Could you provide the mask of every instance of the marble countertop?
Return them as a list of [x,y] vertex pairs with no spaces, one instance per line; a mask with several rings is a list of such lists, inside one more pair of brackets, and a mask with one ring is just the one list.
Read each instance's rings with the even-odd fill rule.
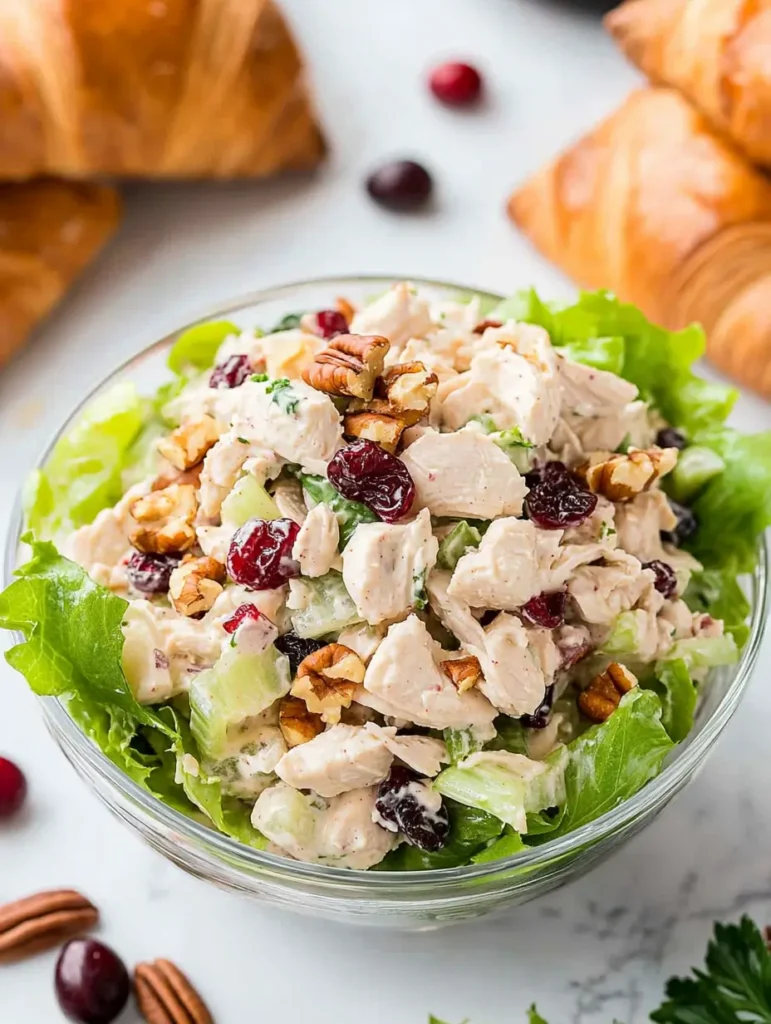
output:
[[[22,356],[0,376],[0,533],[4,531],[16,489],[51,433],[80,395],[120,360],[213,303],[261,286],[312,276],[361,271],[444,277],[504,291],[529,283],[563,295],[570,285],[535,255],[502,216],[505,195],[550,153],[615,106],[636,80],[593,20],[540,0],[358,0],[285,0],[310,59],[333,154],[319,175],[254,185],[130,187],[123,233]],[[0,830],[0,901],[49,886],[72,885],[88,893],[104,912],[103,936],[130,962],[161,955],[177,960],[199,984],[221,1024],[268,1020],[293,1024],[424,1024],[429,1011],[453,1023],[468,1017],[476,1024],[518,1023],[534,998],[551,1024],[640,1023],[660,998],[664,978],[701,958],[712,920],[748,912],[771,920],[771,818],[767,811],[771,766],[767,753],[771,651],[767,644],[746,699],[698,779],[640,836],[586,878],[496,920],[411,936],[338,926],[269,911],[208,887],[162,860],[109,815],[78,780],[45,732],[35,700],[7,667],[1,667],[0,751],[25,765],[32,791],[21,820]],[[439,189],[434,213],[397,219],[372,206],[360,186],[366,169],[393,155],[415,155],[433,168]],[[52,992],[52,955],[1,972],[0,1019],[8,1024],[54,1024],[61,1019]],[[433,59],[458,55],[475,59],[486,72],[490,98],[482,112],[461,115],[437,107],[421,84]],[[770,407],[743,395],[736,416],[742,427],[770,427]],[[137,1024],[129,1011],[122,1024]]]

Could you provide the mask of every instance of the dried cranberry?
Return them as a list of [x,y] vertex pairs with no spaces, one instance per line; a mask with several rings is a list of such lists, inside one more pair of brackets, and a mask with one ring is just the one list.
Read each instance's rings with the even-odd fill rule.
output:
[[222,625],[227,633],[233,634],[246,619],[257,621],[262,617],[262,614],[254,604],[246,603],[239,606],[229,618],[223,621]]
[[678,582],[676,574],[670,565],[660,560],[653,560],[642,564],[643,568],[652,570],[656,577],[654,585],[656,590],[661,593],[664,597],[669,598],[676,594]]
[[59,1004],[66,1017],[81,1024],[109,1024],[117,1018],[127,1003],[130,991],[130,981],[125,965],[112,949],[96,940],[77,938],[67,943],[61,951],[55,970],[55,988]]
[[468,105],[475,102],[479,99],[482,89],[482,79],[478,71],[472,66],[466,63],[458,62],[449,62],[436,67],[431,73],[429,79],[429,85],[436,98],[446,105],[455,107]]
[[233,354],[222,363],[216,366],[210,377],[209,388],[230,389],[240,387],[254,372],[248,356],[244,354]]
[[547,685],[543,700],[533,713],[521,716],[520,721],[524,727],[534,729],[545,729],[548,725],[555,698],[555,684]]
[[331,339],[337,336],[348,332],[348,323],[343,314],[336,310],[321,310],[316,315],[318,329],[324,339]]
[[429,852],[436,852],[446,844],[449,834],[449,817],[443,802],[434,810],[434,801],[440,799],[434,790],[430,790],[426,782],[408,768],[396,765],[392,768],[388,776],[379,786],[376,799],[376,809],[383,821],[396,827],[405,837],[409,843]]
[[169,588],[170,577],[173,571],[179,564],[180,558],[170,555],[158,555],[135,552],[127,564],[127,574],[129,581],[138,592],[150,594],[166,593]]
[[423,166],[414,161],[404,160],[385,164],[379,169],[371,174],[367,180],[367,189],[371,197],[381,205],[396,211],[407,211],[416,209],[424,205],[430,198],[433,186],[431,176]]
[[366,439],[360,439],[339,450],[328,464],[328,478],[333,485],[344,497],[364,504],[386,522],[392,523],[406,515],[412,506],[415,495],[415,485],[404,463],[374,442]]
[[567,595],[565,590],[548,593],[544,592],[532,598],[521,608],[522,617],[534,625],[549,629],[558,628],[564,624]]
[[698,519],[690,508],[669,499],[669,503],[677,518],[677,523],[672,531],[660,531],[662,541],[678,546],[695,533],[698,528]]
[[299,563],[292,558],[292,550],[300,527],[290,519],[277,519],[270,521],[251,519],[236,531],[231,542],[227,558],[228,573],[235,582],[257,590],[277,588],[300,573]]
[[687,441],[684,435],[679,431],[671,427],[667,427],[660,430],[657,434],[655,440],[656,445],[662,448],[676,448],[683,451],[687,446]]
[[275,641],[275,647],[288,657],[292,674],[295,675],[301,662],[311,654],[327,645],[326,641],[308,638],[301,638],[291,631],[278,637]]
[[0,757],[0,820],[9,818],[19,811],[25,801],[27,790],[26,778],[23,773],[15,763],[5,758]]
[[562,529],[579,525],[593,513],[597,505],[597,496],[583,487],[580,483],[561,462],[550,462],[542,468],[527,475],[527,482],[530,490],[525,500],[525,509],[529,518],[543,529]]

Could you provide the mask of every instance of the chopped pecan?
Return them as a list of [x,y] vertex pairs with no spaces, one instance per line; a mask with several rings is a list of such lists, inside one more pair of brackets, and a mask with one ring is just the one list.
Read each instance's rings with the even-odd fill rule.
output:
[[335,306],[336,310],[343,316],[348,324],[351,323],[356,313],[356,309],[347,298],[341,296],[336,299]]
[[428,370],[421,361],[393,365],[376,381],[376,393],[378,397],[386,399],[392,415],[398,415],[406,419],[410,426],[427,414],[431,401],[436,394],[438,386],[438,377]]
[[134,972],[134,986],[139,1009],[147,1024],[213,1024],[213,1019],[206,1005],[187,977],[171,961],[159,959],[152,962],[138,964]]
[[474,327],[473,332],[474,334],[481,335],[489,328],[499,328],[503,326],[502,321],[491,319],[484,319]]
[[286,696],[281,701],[279,707],[279,726],[288,747],[295,747],[311,740],[325,729],[321,715],[310,712],[305,701],[293,696]]
[[0,907],[0,964],[18,961],[55,947],[95,926],[99,917],[98,911],[84,896],[73,890],[54,890],[42,892],[13,902]]
[[290,692],[294,696],[304,700],[309,710],[316,714],[320,714],[325,722],[335,724],[340,720],[341,710],[351,705],[357,685],[363,682],[365,671],[364,663],[355,652],[340,644],[333,643],[308,655],[299,665],[296,678]]
[[406,425],[405,421],[391,416],[363,411],[344,414],[343,425],[345,436],[349,438],[365,438],[379,444],[389,452],[394,452]]
[[131,505],[129,511],[136,524],[129,530],[129,540],[134,547],[146,553],[162,554],[177,553],[187,550],[196,542],[196,535],[192,525],[197,511],[197,501],[195,487],[191,484],[179,484],[175,483],[137,499]]
[[630,448],[626,453],[600,454],[576,469],[577,474],[584,479],[591,490],[615,502],[623,502],[631,500],[638,494],[649,489],[657,479],[670,472],[677,463],[678,449],[653,446],[647,449]]
[[310,386],[331,395],[348,396],[364,399],[372,399],[375,381],[382,371],[386,354],[390,347],[387,338],[374,335],[357,335],[343,334],[334,338],[324,350],[317,354],[314,361],[303,373],[303,379]]
[[602,722],[608,719],[619,704],[623,696],[637,685],[637,678],[624,666],[613,661],[604,672],[594,677],[587,688],[578,695],[578,706],[585,716],[595,722]]
[[169,594],[175,608],[179,613],[188,617],[197,616],[210,610],[223,588],[222,583],[225,578],[225,566],[210,556],[194,557],[188,556],[171,574],[169,585]]
[[196,490],[200,487],[200,479],[203,467],[203,460],[188,470],[164,473],[159,474],[152,483],[152,491],[161,490],[174,484],[178,484],[182,485],[189,484],[193,486]]
[[466,656],[461,658],[445,660],[441,664],[443,672],[455,685],[460,694],[472,688],[482,679],[481,665],[475,656]]
[[168,436],[159,440],[157,444],[158,451],[177,469],[181,471],[188,470],[202,460],[211,447],[218,441],[220,432],[215,419],[205,414],[199,418],[186,421]]

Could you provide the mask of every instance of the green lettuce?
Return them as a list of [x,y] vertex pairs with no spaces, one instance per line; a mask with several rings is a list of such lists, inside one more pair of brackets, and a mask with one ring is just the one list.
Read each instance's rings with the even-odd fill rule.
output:
[[749,628],[746,621],[750,611],[750,604],[733,571],[724,569],[707,569],[692,575],[683,598],[693,611],[700,612],[724,622],[725,631],[731,634],[739,648],[743,647],[749,635]]
[[357,526],[362,523],[366,523],[378,521],[377,515],[364,505],[344,498],[326,478],[320,476],[297,471],[296,475],[303,488],[315,503],[323,503],[329,506],[335,514],[338,520],[340,533],[340,551],[345,547]]
[[482,538],[480,531],[465,520],[461,520],[455,526],[442,540],[438,548],[437,563],[440,568],[453,571],[461,557],[469,550],[478,547]]
[[678,743],[685,739],[692,729],[697,701],[697,691],[684,659],[669,660],[656,663],[653,678],[644,682],[644,686],[655,691],[659,696],[662,707],[662,723],[672,741]]
[[445,800],[450,822],[450,830],[448,842],[441,850],[431,853],[405,843],[387,855],[374,870],[415,871],[454,867],[467,864],[473,856],[480,852],[501,835],[505,824],[500,819],[480,809],[461,805],[451,800]]
[[231,335],[238,335],[242,332],[238,326],[228,321],[215,321],[196,325],[182,332],[173,345],[167,359],[167,365],[174,373],[182,374],[209,369],[213,365],[217,352],[225,340]]

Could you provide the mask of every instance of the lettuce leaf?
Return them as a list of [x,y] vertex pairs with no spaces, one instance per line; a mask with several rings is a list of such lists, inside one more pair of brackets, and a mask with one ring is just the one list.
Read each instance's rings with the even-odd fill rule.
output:
[[654,677],[644,683],[645,687],[657,693],[662,705],[662,723],[673,742],[678,743],[685,739],[692,729],[697,700],[697,690],[690,676],[686,662],[680,659],[656,663]]
[[501,835],[505,824],[498,818],[482,810],[461,805],[447,798],[445,802],[450,820],[450,832],[448,841],[442,849],[434,853],[424,851],[416,847],[404,844],[391,852],[374,870],[409,871],[428,870],[466,865],[474,855],[480,852]]
[[173,344],[167,359],[167,365],[174,373],[184,374],[190,371],[201,371],[209,368],[213,365],[217,352],[227,337],[241,334],[241,329],[230,321],[214,321],[193,326],[182,333]]
[[692,575],[684,597],[691,610],[701,612],[723,621],[726,632],[732,635],[737,645],[741,650],[749,635],[749,628],[746,621],[750,611],[750,604],[733,571],[729,569],[707,569]]
[[674,745],[662,723],[662,708],[660,698],[650,690],[636,687],[625,695],[616,711],[603,723],[592,727],[567,746],[568,759],[565,771],[566,797],[561,815],[555,819],[555,829],[543,835],[548,839],[566,834],[594,820],[633,795],[660,772],[665,758]]

